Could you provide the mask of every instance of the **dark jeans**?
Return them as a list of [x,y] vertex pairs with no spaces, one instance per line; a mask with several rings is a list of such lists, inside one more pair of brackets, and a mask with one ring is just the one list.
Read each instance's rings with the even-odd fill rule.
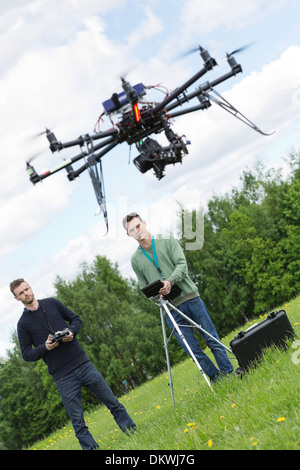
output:
[[[171,313],[173,317],[178,324],[186,340],[203,370],[208,376],[212,382],[216,381],[220,373],[227,374],[233,372],[233,366],[227,355],[226,350],[219,344],[207,335],[199,330],[196,330],[200,333],[211,350],[220,369],[220,371],[202,350],[198,341],[193,332],[193,328],[189,327],[181,327],[188,324],[187,320],[183,319],[178,312],[172,309]],[[211,319],[205,304],[199,296],[180,305],[177,308],[199,325],[210,334],[214,337],[219,340],[219,336]],[[188,351],[175,329],[174,335],[181,347],[188,353]],[[166,316],[166,321],[170,329],[173,330],[173,326],[168,316]]]
[[69,373],[64,377],[55,383],[62,399],[65,408],[70,418],[78,440],[83,450],[90,450],[94,448],[100,448],[94,439],[84,421],[83,410],[81,395],[81,387],[84,386],[92,391],[101,402],[109,409],[118,425],[123,432],[131,429],[135,429],[135,424],[128,414],[124,406],[117,399],[104,379],[92,363],[90,361],[83,364]]

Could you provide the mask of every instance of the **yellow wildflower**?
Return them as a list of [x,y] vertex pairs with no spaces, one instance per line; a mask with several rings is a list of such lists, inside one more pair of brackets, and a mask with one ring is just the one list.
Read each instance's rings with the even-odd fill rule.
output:
[[286,420],[286,418],[284,417],[279,417],[277,420],[277,422],[282,422]]

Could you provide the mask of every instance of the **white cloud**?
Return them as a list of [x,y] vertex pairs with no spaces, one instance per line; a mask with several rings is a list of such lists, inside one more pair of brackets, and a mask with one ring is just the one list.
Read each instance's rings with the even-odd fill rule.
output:
[[239,3],[235,0],[203,0],[200,2],[197,0],[187,0],[182,8],[181,19],[183,26],[185,39],[190,39],[194,37],[202,37],[216,30],[221,27],[228,31],[239,31],[251,24],[257,24],[262,22],[263,18],[271,12],[280,8],[290,1],[288,0],[271,1],[269,0],[245,0]]
[[0,208],[0,219],[6,223],[1,224],[0,239],[0,257],[4,258],[10,253],[20,248],[29,238],[33,236],[48,224],[52,217],[56,216],[65,210],[69,202],[69,198],[72,188],[61,177],[57,177],[55,191],[49,192],[49,188],[44,185],[37,187],[30,187],[22,193],[10,198],[8,202],[3,204]]
[[145,18],[141,22],[139,26],[133,31],[131,33],[127,39],[128,45],[130,49],[134,47],[139,44],[143,40],[148,40],[154,35],[162,31],[163,25],[161,19],[156,16],[155,15],[149,6],[145,6],[144,9]]

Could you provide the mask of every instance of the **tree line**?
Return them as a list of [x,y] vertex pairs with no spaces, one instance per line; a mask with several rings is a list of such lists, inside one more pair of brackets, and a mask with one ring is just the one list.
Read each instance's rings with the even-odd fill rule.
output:
[[[299,293],[300,277],[299,253],[300,239],[300,155],[295,153],[289,156],[290,173],[286,177],[274,169],[267,171],[260,163],[252,170],[245,171],[241,177],[241,186],[223,195],[212,196],[204,216],[204,244],[201,250],[185,250],[186,239],[180,239],[186,255],[190,274],[197,285],[220,335],[224,335],[251,318],[274,308]],[[142,295],[134,279],[124,279],[117,266],[105,257],[96,256],[93,263],[81,265],[79,274],[72,280],[66,280],[58,276],[54,285],[54,296],[80,316],[83,322],[78,338],[92,361],[118,396],[157,375],[166,368],[159,310],[157,306]],[[0,441],[3,448],[20,449],[47,435],[66,422],[67,416],[54,383],[43,361],[25,363],[21,356],[15,331],[12,338],[14,346],[8,353],[8,357],[0,367]],[[173,339],[169,344],[170,361],[174,364],[187,357]],[[98,405],[89,391],[83,391],[84,409]],[[178,209],[178,226],[182,226],[183,210]],[[191,218],[196,223],[196,208]]]

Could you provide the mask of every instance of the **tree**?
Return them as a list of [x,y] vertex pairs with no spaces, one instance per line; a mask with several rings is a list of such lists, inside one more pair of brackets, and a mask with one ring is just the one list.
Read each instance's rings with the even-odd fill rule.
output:
[[[245,171],[241,178],[241,188],[235,188],[223,196],[215,196],[208,202],[208,210],[205,215],[204,244],[202,250],[185,252],[190,272],[199,289],[200,294],[207,305],[217,329],[223,334],[243,323],[253,316],[275,307],[298,293],[300,285],[300,264],[298,255],[300,243],[300,175],[299,154],[291,154],[290,159],[291,174],[285,181],[280,172],[273,170],[266,171],[262,164],[258,164],[254,171]],[[182,244],[184,249],[185,244],[183,239]]]
[[31,443],[48,432],[49,426],[49,417],[46,402],[46,391],[43,386],[41,379],[36,372],[34,363],[27,363],[22,359],[18,344],[16,334],[13,335],[14,348],[9,352],[7,361],[1,365],[0,372],[0,441],[9,449],[17,449],[22,447],[26,443]]

